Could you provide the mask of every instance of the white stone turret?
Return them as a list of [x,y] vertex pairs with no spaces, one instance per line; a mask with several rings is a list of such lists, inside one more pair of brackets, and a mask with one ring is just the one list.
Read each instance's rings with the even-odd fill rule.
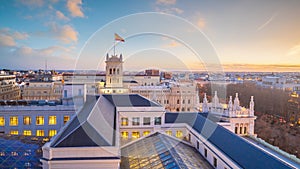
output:
[[106,58],[106,62],[105,60],[106,66],[106,88],[123,88],[123,63],[122,54],[118,57],[117,55],[109,57],[107,53]]
[[208,112],[209,111],[208,106],[208,102],[207,97],[205,92],[204,95],[202,107],[202,112]]
[[233,110],[235,111],[240,110],[240,102],[238,97],[238,93],[236,93],[236,98],[235,96]]
[[216,108],[218,107],[220,103],[219,104],[219,99],[217,95],[217,91],[216,90],[214,96],[212,100],[212,105],[214,109],[218,109]]
[[253,116],[254,116],[254,96],[251,96],[251,100],[249,106],[249,112],[250,114],[248,115]]
[[229,115],[228,113],[229,117],[233,116],[233,107],[232,96],[230,96],[228,104],[228,111]]

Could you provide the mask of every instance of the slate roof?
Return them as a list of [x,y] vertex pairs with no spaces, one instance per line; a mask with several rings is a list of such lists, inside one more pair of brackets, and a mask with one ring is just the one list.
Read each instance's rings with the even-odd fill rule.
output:
[[232,159],[236,163],[243,168],[263,169],[267,168],[280,169],[294,168],[274,157],[270,155],[258,148],[252,145],[245,140],[238,136],[221,126],[213,122],[201,115],[197,113],[166,113],[165,118],[165,123],[186,123],[192,127],[196,131],[199,133],[218,149]]
[[110,95],[103,95],[108,101],[116,107],[161,107],[160,105],[149,100],[145,98],[144,97],[137,94],[114,94]]
[[50,146],[53,147],[80,147],[103,146],[115,146],[116,112],[116,107],[161,107],[161,106],[139,95],[135,94],[117,94],[114,95],[87,96],[87,100],[83,107],[70,121],[66,126],[62,128],[60,132],[52,139]]

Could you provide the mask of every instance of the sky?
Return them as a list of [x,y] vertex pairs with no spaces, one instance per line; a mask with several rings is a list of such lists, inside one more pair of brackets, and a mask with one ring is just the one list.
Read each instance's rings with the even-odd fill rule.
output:
[[[113,54],[113,45],[115,44],[116,55],[122,53],[124,60],[124,70],[142,70],[148,68],[157,68],[163,70],[209,70],[213,67],[217,67],[227,71],[300,71],[300,0],[224,0],[220,1],[214,0],[127,0],[112,0],[108,1],[84,0],[1,0],[0,7],[0,69],[44,69],[47,62],[47,69],[65,70],[70,69],[104,70],[104,66],[106,53]],[[114,42],[114,32],[125,38],[125,42]]]

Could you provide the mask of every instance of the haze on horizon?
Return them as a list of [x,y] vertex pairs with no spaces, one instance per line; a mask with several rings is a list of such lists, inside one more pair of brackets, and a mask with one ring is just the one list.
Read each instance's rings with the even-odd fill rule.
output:
[[[164,0],[142,1],[138,0],[120,1],[115,0],[111,1],[69,0],[65,1],[51,0],[3,0],[0,5],[0,16],[1,20],[0,27],[0,69],[36,69],[43,68],[47,59],[48,69],[59,69],[63,70],[76,68],[76,61],[83,48],[95,32],[112,21],[131,14],[146,12],[160,12],[174,15],[183,18],[197,27],[207,36],[215,48],[224,71],[240,71],[291,72],[300,71],[300,10],[300,0],[267,0],[237,1],[233,0],[221,1],[207,1],[203,0],[186,2],[182,0]],[[125,39],[125,43],[117,45],[117,53],[122,53],[125,59],[124,69],[129,70],[140,70],[155,66],[160,69],[185,70],[203,70],[202,62],[191,59],[193,54],[177,41],[164,37],[148,36],[134,39]],[[104,63],[85,56],[85,69],[90,69],[96,61],[101,71]],[[114,41],[114,29],[105,38],[104,42],[113,45]],[[120,25],[118,34],[123,37],[127,36],[128,31]],[[148,49],[144,51],[137,51],[138,47]],[[186,29],[187,35],[190,30]]]

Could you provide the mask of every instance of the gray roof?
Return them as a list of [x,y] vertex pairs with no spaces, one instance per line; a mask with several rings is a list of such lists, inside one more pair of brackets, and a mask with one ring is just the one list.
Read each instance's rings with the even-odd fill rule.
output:
[[[104,97],[98,96],[88,96],[86,102],[83,107],[71,120],[53,139],[50,146],[53,147],[78,147],[85,146],[83,147],[94,146],[111,146],[115,145],[115,109]],[[106,104],[101,104],[104,102]]]
[[268,168],[280,169],[293,168],[285,163],[254,146],[242,138],[221,126],[211,121],[200,114],[196,113],[166,113],[165,120],[166,123],[186,123],[192,127],[196,131],[202,135],[205,138],[222,152],[232,159],[236,163],[243,168],[263,169]]
[[71,119],[69,123],[64,127],[59,132],[52,140],[50,146],[53,147],[83,147],[92,146],[115,146],[116,112],[116,107],[159,107],[161,106],[139,95],[135,94],[117,94],[115,95],[86,96],[88,97],[82,109]]
[[160,105],[145,98],[144,97],[137,94],[114,94],[110,95],[103,95],[107,100],[111,102],[115,107],[161,107]]

